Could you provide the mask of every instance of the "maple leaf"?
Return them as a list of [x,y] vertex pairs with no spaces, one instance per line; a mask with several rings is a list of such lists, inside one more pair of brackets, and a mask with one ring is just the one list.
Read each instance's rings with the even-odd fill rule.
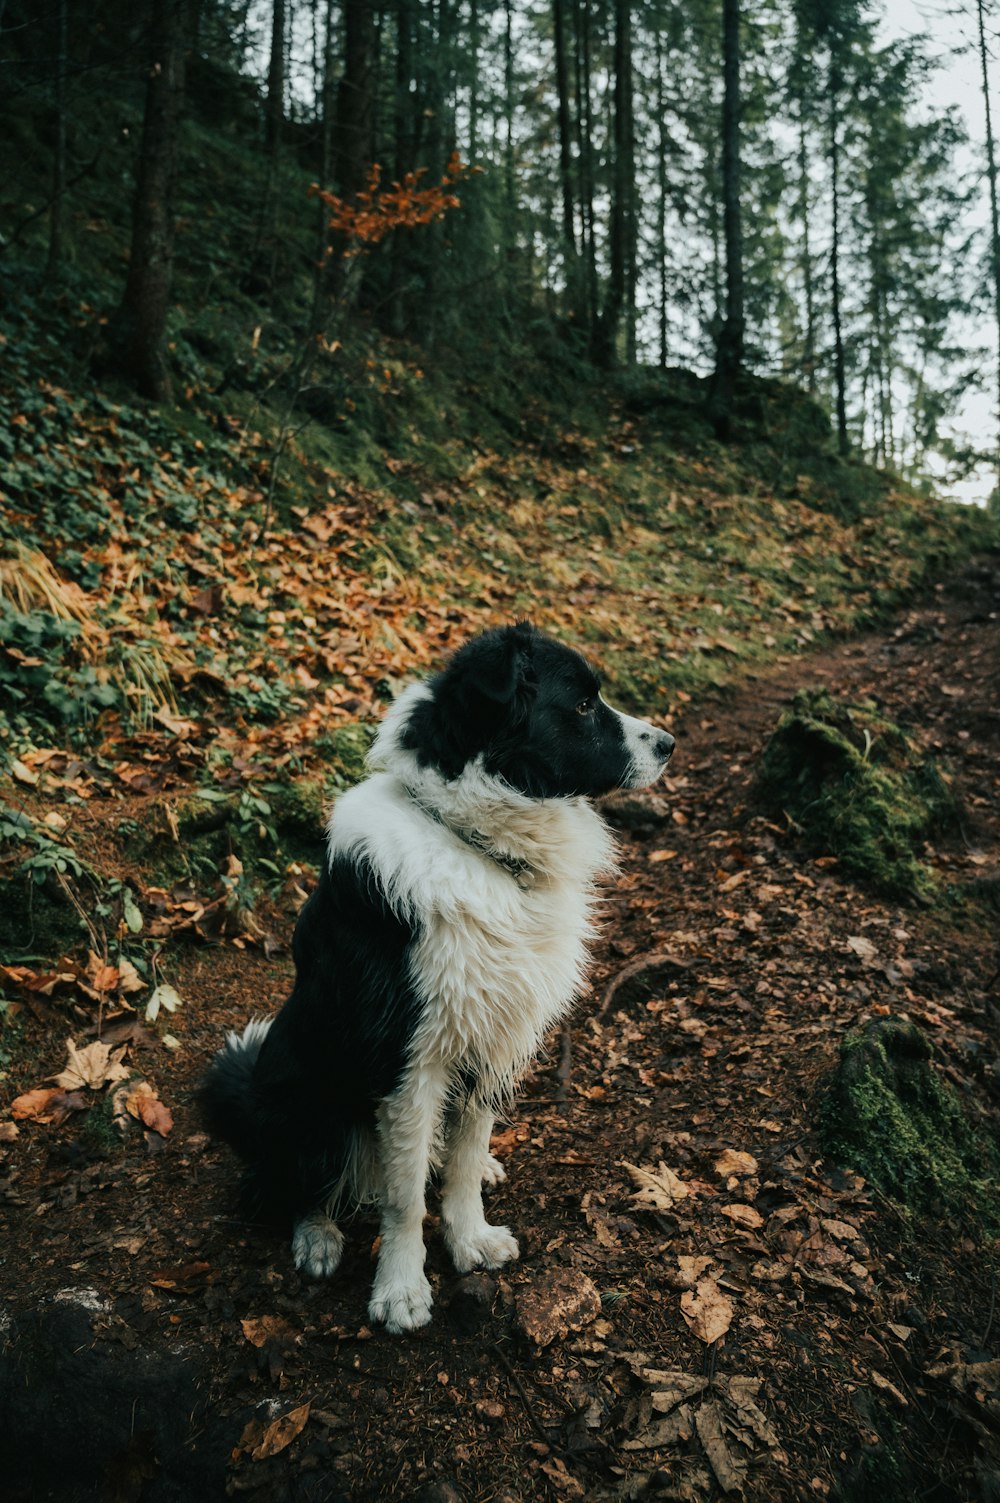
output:
[[67,1068],[59,1074],[52,1077],[64,1090],[72,1091],[85,1087],[97,1091],[107,1084],[128,1078],[128,1071],[121,1062],[128,1046],[124,1045],[115,1050],[98,1040],[78,1051],[74,1041],[70,1038],[67,1042],[68,1060]]
[[661,1161],[657,1170],[639,1166],[622,1161],[621,1166],[625,1168],[638,1188],[632,1196],[633,1202],[642,1208],[658,1211],[671,1211],[675,1205],[688,1196],[689,1188],[680,1178]]

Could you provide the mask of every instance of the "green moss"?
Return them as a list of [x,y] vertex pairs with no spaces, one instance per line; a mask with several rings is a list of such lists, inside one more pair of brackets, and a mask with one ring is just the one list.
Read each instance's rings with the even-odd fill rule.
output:
[[850,1032],[842,1042],[839,1067],[821,1109],[821,1131],[826,1154],[860,1172],[877,1187],[908,1210],[926,1212],[942,1204],[958,1210],[963,1208],[988,1224],[997,1224],[1000,1210],[995,1180],[1000,1156],[986,1133],[976,1128],[965,1113],[955,1092],[933,1067],[933,1045],[912,1021],[882,1016]]
[[104,1158],[122,1149],[122,1136],[114,1122],[112,1092],[107,1091],[95,1098],[84,1117],[79,1132],[80,1143],[92,1156]]
[[955,798],[932,759],[918,751],[899,727],[880,714],[874,703],[850,704],[836,702],[825,690],[800,690],[765,749],[757,782],[757,798],[770,813],[792,819],[814,853],[835,856],[844,870],[867,881],[875,889],[894,896],[929,901],[939,891],[936,877],[920,856],[926,837],[954,821],[957,811]]

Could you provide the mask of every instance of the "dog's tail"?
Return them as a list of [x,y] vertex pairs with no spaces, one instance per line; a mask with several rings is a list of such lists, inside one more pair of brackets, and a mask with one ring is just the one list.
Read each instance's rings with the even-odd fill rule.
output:
[[254,1066],[271,1022],[267,1019],[250,1021],[241,1035],[230,1031],[223,1047],[215,1056],[199,1088],[198,1098],[205,1126],[212,1135],[228,1143],[242,1159],[251,1163],[259,1154],[259,1113],[255,1111],[251,1084]]

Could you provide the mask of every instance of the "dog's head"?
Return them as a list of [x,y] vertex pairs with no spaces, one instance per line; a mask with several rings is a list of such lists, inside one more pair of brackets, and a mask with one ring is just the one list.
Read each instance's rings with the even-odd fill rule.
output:
[[434,767],[448,780],[458,777],[468,765],[480,759],[484,770],[530,798],[602,795],[615,789],[649,787],[663,772],[674,746],[673,737],[654,726],[614,710],[601,698],[599,677],[581,654],[549,638],[525,622],[516,626],[489,630],[466,644],[412,705],[400,733],[399,744],[414,755],[421,767]]

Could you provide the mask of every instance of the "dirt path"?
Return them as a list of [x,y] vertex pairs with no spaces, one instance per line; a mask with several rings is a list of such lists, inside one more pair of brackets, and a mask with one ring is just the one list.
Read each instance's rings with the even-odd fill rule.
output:
[[[939,1067],[975,1109],[997,1109],[997,920],[985,906],[933,911],[892,906],[804,855],[787,832],[755,814],[748,792],[762,744],[795,687],[820,682],[851,697],[874,695],[952,768],[967,813],[963,839],[932,854],[948,881],[986,884],[1000,874],[1000,569],[980,565],[885,633],[783,663],[774,674],[691,708],[675,727],[679,751],[666,796],[625,810],[620,880],[610,893],[592,989],[494,1144],[509,1179],[492,1197],[492,1218],[518,1231],[523,1260],[506,1275],[455,1276],[430,1218],[429,1271],[437,1302],[434,1325],[410,1339],[390,1338],[365,1326],[374,1222],[356,1221],[343,1267],[329,1287],[298,1278],[283,1242],[238,1220],[233,1160],[202,1137],[190,1103],[193,1084],[223,1029],[269,1009],[285,989],[290,963],[252,949],[193,947],[179,951],[172,970],[185,1001],[175,1054],[151,1037],[131,1049],[175,1114],[172,1135],[100,1149],[65,1127],[27,1127],[3,1152],[2,1282],[8,1349],[0,1368],[1,1460],[16,1499],[330,1499],[497,1503],[506,1500],[718,1497],[967,1500],[997,1497],[1000,1473],[995,1251],[941,1214],[909,1225],[858,1177],[820,1158],[817,1110],[844,1031],[869,1016],[906,1013],[933,1037]],[[45,1074],[62,1065],[62,1042],[36,1025]]]

